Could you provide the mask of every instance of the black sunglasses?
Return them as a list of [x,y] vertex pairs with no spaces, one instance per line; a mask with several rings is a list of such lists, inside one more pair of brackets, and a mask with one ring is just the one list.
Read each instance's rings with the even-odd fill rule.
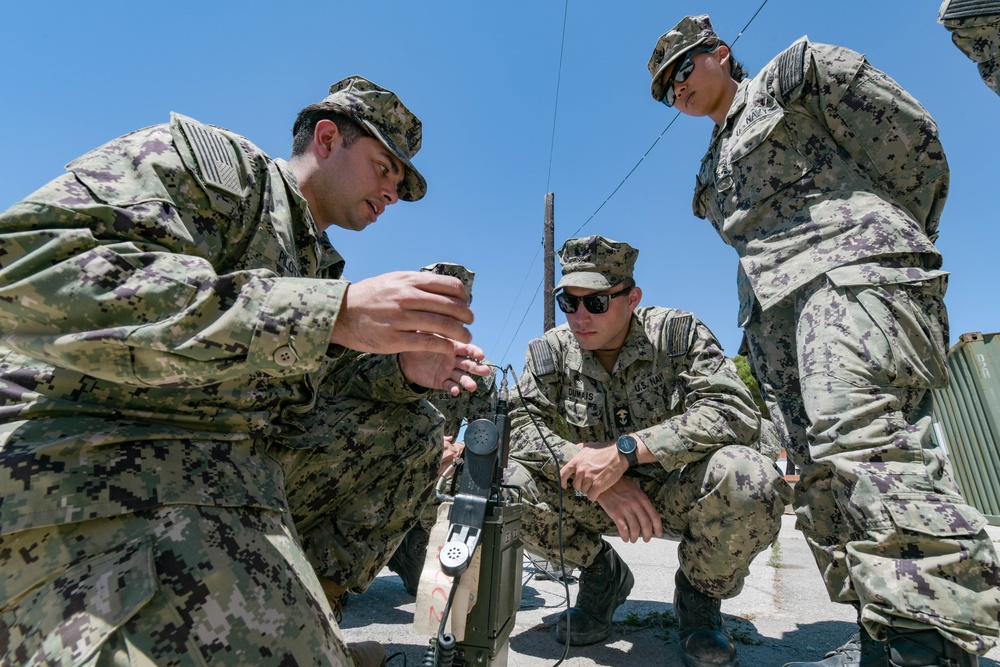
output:
[[662,103],[668,107],[672,107],[676,101],[674,88],[674,84],[683,82],[694,70],[695,64],[691,57],[692,55],[714,51],[716,47],[689,50],[675,67],[665,86],[663,99],[661,99]]
[[608,311],[611,299],[627,294],[635,287],[634,285],[613,294],[593,294],[580,297],[569,294],[564,291],[561,292],[555,297],[561,311],[568,314],[575,313],[582,301],[585,309],[592,314],[602,314]]

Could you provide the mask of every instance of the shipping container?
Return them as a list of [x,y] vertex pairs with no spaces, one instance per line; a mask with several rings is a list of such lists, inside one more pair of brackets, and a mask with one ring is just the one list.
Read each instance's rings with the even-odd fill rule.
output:
[[1000,333],[965,333],[949,352],[948,361],[950,379],[949,388],[933,391],[934,432],[937,440],[948,452],[957,482],[967,502],[982,512],[992,525],[1000,525],[1000,421]]

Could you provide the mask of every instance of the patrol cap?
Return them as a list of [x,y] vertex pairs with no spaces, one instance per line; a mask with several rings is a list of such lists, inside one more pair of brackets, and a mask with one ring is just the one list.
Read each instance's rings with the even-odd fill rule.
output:
[[648,63],[648,69],[652,76],[651,93],[655,100],[659,101],[663,99],[665,92],[662,79],[664,72],[686,52],[707,42],[721,42],[714,31],[708,15],[685,16],[674,28],[673,28],[658,39]]
[[613,241],[597,235],[587,237],[567,239],[558,253],[563,275],[555,290],[570,286],[596,290],[605,290],[632,278],[634,266],[638,255],[638,250],[623,242]]
[[420,270],[424,272],[429,272],[440,275],[445,275],[458,278],[462,283],[469,297],[469,305],[472,301],[472,289],[475,273],[469,270],[465,267],[459,264],[444,262],[439,262],[423,267]]
[[399,198],[405,201],[417,201],[425,195],[427,187],[425,180],[412,164],[411,159],[421,148],[422,126],[420,120],[407,109],[395,94],[356,74],[346,78],[332,85],[323,103],[338,107],[354,119],[372,135],[387,147],[405,166],[404,178],[398,190]]

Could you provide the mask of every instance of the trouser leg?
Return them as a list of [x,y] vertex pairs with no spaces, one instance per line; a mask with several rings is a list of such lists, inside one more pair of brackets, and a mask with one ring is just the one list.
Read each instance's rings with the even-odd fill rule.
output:
[[980,513],[964,503],[952,479],[945,454],[930,438],[930,418],[926,417],[929,388],[941,383],[947,334],[941,287],[932,282],[925,285],[839,287],[823,282],[797,296],[794,308],[796,353],[808,441],[796,501],[799,518],[833,600],[860,602],[862,620],[874,637],[884,637],[886,625],[901,629],[934,627],[950,641],[973,653],[985,653],[995,641],[1000,600],[1000,571]]
[[272,447],[270,453],[281,460],[285,473],[285,486],[292,517],[308,557],[320,575],[356,592],[363,592],[388,561],[397,546],[430,499],[443,445],[442,415],[426,401],[393,404],[338,397],[323,398],[313,412],[307,433],[290,441],[297,449]]
[[223,665],[351,665],[347,649],[316,576],[280,512],[255,508],[227,508],[174,505],[127,515],[18,532],[0,538],[0,644],[6,651],[5,664],[27,664],[34,659],[47,664],[78,664],[94,658],[99,665],[134,665],[165,664],[188,666]]

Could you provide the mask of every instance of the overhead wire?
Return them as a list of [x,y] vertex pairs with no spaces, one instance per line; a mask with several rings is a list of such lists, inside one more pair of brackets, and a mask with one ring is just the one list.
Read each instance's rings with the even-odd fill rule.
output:
[[[635,164],[591,215],[577,229],[570,237],[576,237],[594,218],[615,195],[638,168],[666,133],[674,124],[682,112],[678,111]],[[554,107],[550,146],[549,164],[546,185],[546,193],[549,187],[553,160],[557,110],[565,41],[568,10],[568,0],[566,0],[563,22],[559,64],[559,73],[557,77],[556,99]],[[536,299],[542,285],[540,280],[538,286],[535,290],[535,295],[526,308],[518,327],[514,332],[501,360],[502,365]],[[763,0],[757,9],[737,35],[729,44],[734,45],[754,21],[766,5],[769,0]],[[541,248],[536,248],[536,252],[515,298],[516,303],[532,271]],[[514,308],[508,314],[497,338],[498,343],[506,327]]]
[[[545,192],[549,192],[554,152],[554,145],[556,132],[558,107],[561,85],[561,75],[563,63],[569,0],[565,0],[559,59],[557,71],[557,76],[552,125],[550,136],[550,148]],[[526,308],[525,312],[500,361],[502,366],[506,360],[506,356],[537,297],[538,288],[536,287],[534,296]],[[515,297],[514,302],[516,304],[529,277],[532,273],[543,244],[539,244]],[[498,344],[506,328],[514,309],[512,308],[508,313],[506,318],[498,333],[493,348]]]

